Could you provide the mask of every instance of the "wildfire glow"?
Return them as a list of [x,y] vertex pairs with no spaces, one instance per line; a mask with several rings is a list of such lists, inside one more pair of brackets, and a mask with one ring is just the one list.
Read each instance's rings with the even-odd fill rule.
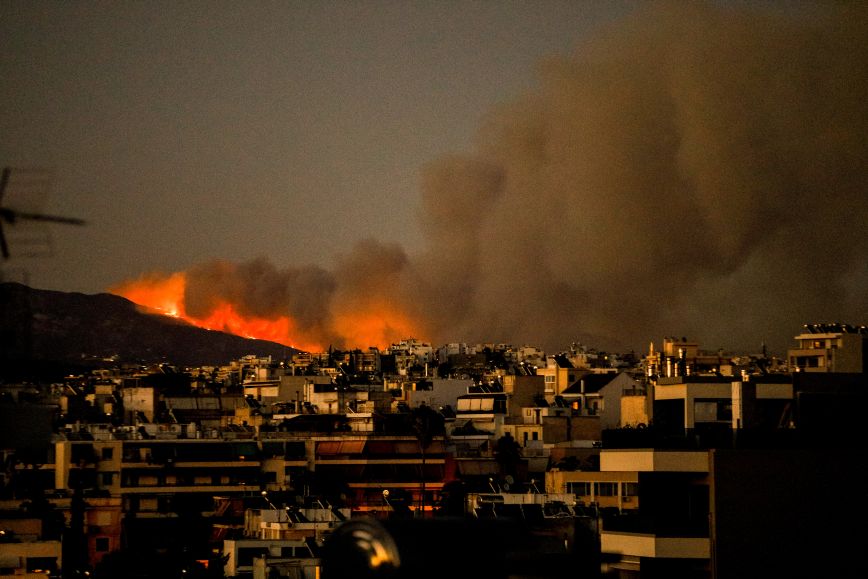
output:
[[414,324],[409,317],[384,299],[367,295],[362,298],[345,296],[332,309],[328,326],[317,335],[308,335],[290,315],[265,318],[241,314],[238,305],[215,297],[207,315],[193,316],[186,311],[185,300],[188,274],[183,271],[170,274],[151,273],[134,280],[125,282],[109,290],[147,309],[182,319],[195,326],[255,339],[267,340],[310,352],[324,352],[323,341],[340,347],[363,348],[374,346],[383,349],[403,338],[417,334],[418,324]]
[[184,308],[184,293],[186,281],[184,272],[178,272],[165,277],[157,274],[142,277],[137,280],[126,282],[109,290],[112,293],[123,297],[141,306],[152,309],[171,316],[186,319]]
[[348,313],[336,316],[336,325],[343,329],[343,334],[347,342],[362,347],[375,346],[383,348],[403,337],[415,335],[414,326],[407,317],[396,311],[390,311],[386,306],[377,308],[376,312],[369,311]]
[[152,274],[120,285],[110,289],[111,293],[122,296],[143,307],[174,317],[182,319],[198,327],[220,331],[249,338],[266,340],[309,351],[319,351],[323,348],[318,343],[307,343],[303,337],[294,334],[295,329],[294,324],[288,316],[282,316],[272,319],[241,316],[231,304],[222,302],[203,318],[194,317],[187,314],[185,309],[184,294],[186,283],[185,272],[177,272],[167,276]]
[[[196,320],[196,325],[245,337],[272,341],[289,345],[289,338],[291,334],[292,323],[289,318],[284,316],[271,320],[253,317],[243,318],[230,303],[222,303],[209,314],[208,318]],[[186,319],[193,319],[188,315]]]

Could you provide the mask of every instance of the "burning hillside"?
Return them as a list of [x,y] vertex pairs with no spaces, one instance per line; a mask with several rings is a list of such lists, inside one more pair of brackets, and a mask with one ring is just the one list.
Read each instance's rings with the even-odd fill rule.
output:
[[[271,341],[307,351],[322,351],[330,345],[345,347],[375,346],[383,348],[400,339],[415,335],[416,328],[407,313],[401,311],[362,276],[356,276],[356,290],[352,295],[337,290],[333,277],[323,270],[308,268],[281,271],[261,258],[241,265],[218,261],[202,264],[188,271],[168,274],[151,273],[111,288],[111,292],[152,310],[183,319],[196,326],[246,337]],[[369,244],[358,251],[377,253],[378,244]],[[354,277],[350,267],[347,276]],[[350,288],[355,284],[349,279]]]

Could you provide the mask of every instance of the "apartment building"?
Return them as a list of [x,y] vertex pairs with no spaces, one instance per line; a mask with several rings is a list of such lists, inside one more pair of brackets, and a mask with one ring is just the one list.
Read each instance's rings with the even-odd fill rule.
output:
[[582,372],[572,364],[565,354],[547,356],[545,367],[540,367],[535,370],[535,374],[544,378],[544,394],[547,401],[553,405],[556,396],[560,396],[564,390],[565,390],[577,380]]
[[859,535],[848,528],[847,521],[865,508],[857,504],[851,513],[817,504],[830,498],[848,481],[847,453],[837,449],[785,448],[721,448],[700,450],[631,449],[603,450],[600,455],[600,477],[612,478],[617,474],[636,478],[636,510],[603,516],[600,535],[601,549],[609,571],[620,577],[704,577],[722,579],[750,577],[848,577],[862,565],[853,557],[861,549]]
[[[662,377],[649,387],[653,412],[652,419],[658,432],[676,436],[695,436],[707,439],[707,444],[728,444],[728,438],[732,436],[734,421],[739,421],[734,428],[744,426],[746,417],[753,425],[760,421],[777,427],[781,421],[786,421],[786,414],[794,398],[792,379],[786,375],[751,376],[747,381],[721,376],[692,375],[690,376]],[[751,413],[749,418],[745,416],[745,412]]]
[[[836,497],[854,481],[843,465],[856,465],[861,414],[868,385],[862,372],[803,371],[790,374],[750,374],[700,371],[702,356],[697,344],[673,340],[664,347],[671,375],[657,374],[641,386],[626,373],[591,374],[563,360],[537,373],[502,367],[487,381],[389,378],[363,389],[327,376],[284,375],[267,359],[238,368],[248,379],[236,387],[250,395],[171,392],[139,383],[118,394],[105,382],[82,398],[90,416],[119,415],[118,398],[129,425],[82,423],[55,432],[48,455],[0,472],[0,480],[20,496],[21,486],[39,487],[70,517],[72,494],[83,492],[88,556],[93,563],[126,541],[163,549],[203,533],[203,519],[216,514],[215,497],[256,499],[262,491],[306,494],[314,489],[339,498],[352,513],[383,515],[401,498],[411,511],[432,510],[447,483],[461,480],[470,486],[501,485],[506,479],[496,451],[500,437],[511,436],[521,452],[516,478],[545,480],[547,492],[566,493],[601,512],[601,539],[611,570],[625,577],[670,576],[725,577],[749,576],[757,568],[795,570],[813,564],[808,548],[788,556],[787,545],[806,546],[815,530],[829,524],[837,528],[813,540],[836,556],[838,570],[855,550],[840,513],[821,515],[820,498]],[[232,537],[233,573],[261,573],[268,561],[288,565],[304,548],[285,522],[261,511],[264,537]],[[435,409],[452,401],[455,418],[424,447],[412,427],[413,408],[423,403]],[[842,368],[844,342],[823,342],[824,368]],[[789,526],[772,538],[761,535],[774,532],[774,516]],[[571,458],[585,470],[555,466]],[[242,541],[279,541],[266,546]],[[827,336],[829,328],[809,335]],[[316,556],[307,542],[307,558]],[[16,571],[29,565],[17,561]]]
[[0,577],[20,579],[41,579],[47,577],[57,578],[64,562],[59,529],[48,530],[43,519],[43,514],[25,511],[15,504],[3,500],[0,504]]
[[249,508],[244,511],[244,521],[242,536],[225,539],[222,543],[224,577],[230,578],[279,576],[312,579],[320,576],[321,564],[319,553],[325,539],[336,528],[352,516],[349,508],[340,509],[318,502],[306,505],[284,505],[279,508],[272,504],[267,494],[263,492],[263,501],[273,508],[264,509]]
[[709,470],[707,451],[674,451],[643,449],[604,450],[600,454],[600,476],[605,478],[624,477],[637,486],[637,508],[626,517],[622,511],[603,518],[600,534],[601,548],[604,558],[609,560],[608,568],[617,571],[621,577],[710,577],[712,548],[709,532]]
[[638,486],[638,472],[600,471],[564,470],[554,467],[545,472],[545,488],[547,493],[565,493],[573,495],[577,501],[586,505],[593,505],[600,509],[615,509],[619,512],[639,509]]
[[618,428],[621,424],[621,400],[625,392],[634,392],[640,388],[640,383],[624,372],[610,373],[600,373],[584,372],[569,386],[560,392],[562,399],[572,408],[576,409],[580,415],[600,416],[600,429]]
[[638,509],[604,513],[601,534],[602,552],[614,577],[712,577],[717,578],[799,576],[843,577],[861,566],[852,557],[859,549],[859,538],[848,530],[849,521],[864,514],[863,501],[845,500],[847,506],[829,506],[852,478],[853,459],[863,448],[859,425],[868,392],[865,374],[800,372],[793,374],[759,374],[737,377],[690,375],[661,377],[647,389],[653,402],[653,424],[646,428],[615,431],[604,437],[599,472],[571,474],[576,481],[619,474],[635,477]]
[[845,324],[806,324],[802,333],[793,338],[798,344],[787,352],[789,367],[793,372],[818,372],[865,373],[868,369],[868,327]]
[[662,342],[662,348],[656,350],[653,341],[649,346],[649,350],[643,361],[646,376],[650,378],[665,377],[669,378],[681,376],[702,375],[733,376],[739,374],[741,369],[738,358],[726,353],[722,350],[708,351],[700,349],[699,343],[683,337],[665,337]]

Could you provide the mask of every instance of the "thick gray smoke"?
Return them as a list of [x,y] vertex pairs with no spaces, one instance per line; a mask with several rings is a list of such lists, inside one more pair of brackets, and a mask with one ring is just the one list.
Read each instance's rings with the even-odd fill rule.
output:
[[297,330],[304,335],[327,341],[331,338],[331,299],[336,286],[333,276],[329,272],[314,266],[279,269],[262,257],[239,265],[223,261],[214,261],[201,264],[186,272],[187,280],[184,297],[186,313],[194,317],[207,318],[210,312],[223,303],[232,303],[242,316],[268,319],[288,315],[295,321]]
[[428,243],[422,255],[407,256],[401,248],[367,241],[342,258],[334,273],[315,268],[280,270],[260,261],[234,269],[245,281],[229,279],[211,265],[188,273],[188,302],[202,288],[224,287],[253,311],[285,309],[321,335],[347,335],[332,324],[335,309],[384,299],[419,323],[417,336],[436,343],[480,340],[538,344],[553,352],[577,340],[602,348],[641,348],[668,335],[689,336],[709,348],[758,349],[763,341],[780,354],[805,322],[868,323],[868,113],[868,11],[862,3],[812,5],[790,15],[701,3],[654,3],[567,56],[540,63],[539,88],[493,110],[479,131],[477,150],[436,160],[422,169],[422,227]]

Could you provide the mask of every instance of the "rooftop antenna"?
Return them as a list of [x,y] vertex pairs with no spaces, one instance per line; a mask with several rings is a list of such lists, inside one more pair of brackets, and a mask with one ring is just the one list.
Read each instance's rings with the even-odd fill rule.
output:
[[11,256],[3,228],[4,224],[9,225],[13,225],[17,222],[24,220],[49,222],[78,225],[85,225],[84,221],[80,219],[68,217],[44,214],[39,212],[21,211],[3,206],[4,195],[10,182],[12,174],[11,168],[5,167],[0,175],[0,250],[4,260],[8,260]]

